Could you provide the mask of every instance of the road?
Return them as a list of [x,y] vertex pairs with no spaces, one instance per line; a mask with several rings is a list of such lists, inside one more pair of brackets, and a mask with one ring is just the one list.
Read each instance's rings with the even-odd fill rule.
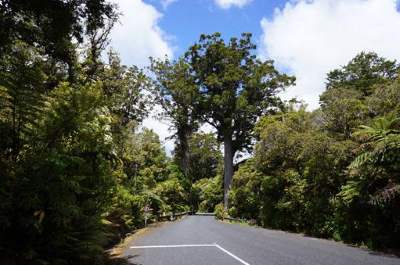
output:
[[400,258],[348,246],[338,242],[302,236],[302,235],[236,224],[223,223],[216,220],[211,216],[189,216],[175,222],[167,223],[155,228],[132,241],[124,254],[129,260],[130,264],[145,265],[279,265],[400,265]]

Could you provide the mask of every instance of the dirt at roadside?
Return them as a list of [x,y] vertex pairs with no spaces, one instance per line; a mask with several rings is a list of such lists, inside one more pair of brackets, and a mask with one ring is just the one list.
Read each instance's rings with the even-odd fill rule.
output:
[[[132,233],[128,234],[127,235],[120,243],[111,248],[105,251],[108,258],[107,263],[107,265],[135,265],[126,260],[128,259],[122,256],[124,252],[129,246],[132,241],[148,233],[151,233],[154,229],[173,222],[174,221],[166,221],[162,222],[159,222],[148,225],[147,227],[136,230]],[[182,218],[178,218],[180,219],[184,218],[183,216]]]

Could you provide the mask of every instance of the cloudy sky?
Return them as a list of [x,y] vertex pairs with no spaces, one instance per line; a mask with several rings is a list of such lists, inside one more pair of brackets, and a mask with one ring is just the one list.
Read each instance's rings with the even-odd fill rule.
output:
[[[398,0],[114,0],[123,14],[119,23],[112,33],[112,46],[119,52],[123,62],[129,65],[133,64],[145,67],[148,63],[148,56],[177,58],[203,33],[221,32],[224,38],[239,36],[243,32],[251,32],[258,47],[257,54],[264,59],[268,58],[273,59],[280,70],[297,76],[297,85],[287,90],[283,96],[287,98],[296,97],[308,103],[310,109],[317,109],[319,96],[324,89],[325,76],[328,71],[346,63],[358,53],[362,51],[374,51],[387,58],[400,60],[400,6]],[[168,122],[160,122],[150,118],[145,121],[145,126],[152,128],[164,139],[168,134]],[[171,149],[172,143],[167,142],[167,150]]]

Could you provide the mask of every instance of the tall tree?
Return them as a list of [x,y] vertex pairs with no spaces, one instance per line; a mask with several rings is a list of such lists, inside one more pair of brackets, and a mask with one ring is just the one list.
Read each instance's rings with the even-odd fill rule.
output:
[[190,163],[190,169],[189,169],[192,182],[195,182],[201,179],[214,177],[218,174],[222,174],[222,155],[220,149],[220,144],[215,137],[214,133],[194,133],[189,141]]
[[37,45],[45,48],[46,53],[64,59],[66,59],[73,48],[71,44],[72,39],[82,42],[86,34],[91,35],[100,28],[104,27],[108,19],[114,19],[117,15],[114,6],[105,0],[71,0],[67,1],[61,0],[33,0],[29,1],[19,0],[4,0],[0,2],[0,23],[2,30],[0,34],[0,52],[5,50],[17,39],[32,45]]
[[122,65],[118,54],[110,50],[108,64],[106,65],[100,65],[97,79],[103,81],[103,88],[105,96],[111,105],[112,114],[117,117],[120,126],[125,126],[131,122],[140,123],[147,116],[150,109],[149,105],[150,101],[147,95],[151,84],[150,79],[146,76],[142,70],[135,66],[129,67]]
[[[398,76],[399,67],[395,61],[388,60],[382,57],[379,57],[376,53],[372,52],[369,53],[361,52],[346,65],[338,69],[333,70],[327,74],[327,85],[326,83],[327,90],[343,87],[361,92],[363,97],[370,95],[373,90],[372,88],[374,85],[393,80]],[[322,104],[324,102],[324,93],[321,97]]]
[[[0,26],[2,29],[0,33],[0,56],[9,52],[16,40],[22,41],[35,47],[43,48],[45,54],[67,66],[69,82],[76,78],[76,66],[77,62],[76,49],[77,44],[83,43],[86,36],[90,38],[93,45],[93,38],[100,40],[104,40],[104,38],[98,36],[99,29],[104,28],[111,28],[118,16],[115,6],[105,0],[34,0],[30,1],[18,0],[4,0],[0,2]],[[100,34],[107,38],[106,34]]]
[[391,61],[379,56],[375,53],[368,53],[362,52],[356,56],[346,65],[340,68],[333,70],[327,74],[327,82],[326,86],[327,90],[320,96],[321,107],[326,127],[332,133],[345,139],[349,139],[352,135],[352,131],[358,126],[366,122],[375,115],[374,109],[366,105],[365,99],[372,96],[377,88],[393,82],[398,76],[399,67],[395,61]]
[[162,107],[164,111],[164,115],[170,119],[176,132],[174,136],[177,140],[175,148],[175,156],[177,157],[178,163],[186,177],[189,177],[190,156],[189,151],[189,140],[191,136],[198,128],[198,122],[197,115],[194,110],[195,102],[195,83],[193,78],[190,74],[190,67],[182,58],[175,62],[170,62],[167,58],[165,61],[152,59],[150,70],[154,73],[155,77],[154,83],[156,99]]
[[251,33],[243,33],[240,39],[233,38],[227,43],[222,39],[220,33],[215,33],[211,35],[201,35],[199,42],[189,48],[184,58],[190,66],[191,75],[197,86],[198,104],[195,105],[196,111],[200,114],[203,121],[212,125],[217,131],[219,140],[224,143],[224,204],[226,209],[228,204],[228,194],[233,174],[233,161],[235,153],[241,150],[251,148],[252,129],[259,116],[272,111],[278,106],[280,101],[276,94],[294,82],[294,78],[278,72],[275,68],[271,60],[264,61],[258,60],[254,54],[256,47],[251,41]]
[[[0,147],[5,157],[11,158],[14,162],[19,153],[20,149],[24,144],[24,136],[29,135],[33,125],[37,120],[43,109],[45,93],[47,89],[49,78],[45,71],[47,67],[46,62],[41,55],[39,50],[29,46],[22,42],[17,42],[13,47],[11,52],[1,57],[0,62],[0,129],[1,135],[7,136],[0,139]],[[9,164],[11,166],[11,160]]]

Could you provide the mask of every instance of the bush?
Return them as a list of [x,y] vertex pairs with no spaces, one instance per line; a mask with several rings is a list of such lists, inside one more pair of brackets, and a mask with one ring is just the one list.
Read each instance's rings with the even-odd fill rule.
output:
[[192,190],[195,201],[194,202],[196,207],[202,212],[212,212],[215,208],[216,205],[222,201],[223,197],[222,180],[222,176],[218,175],[213,178],[205,178],[198,181],[194,184]]
[[224,205],[221,203],[220,203],[216,205],[214,210],[215,216],[218,219],[222,220],[227,217],[228,217],[228,215],[224,208]]

